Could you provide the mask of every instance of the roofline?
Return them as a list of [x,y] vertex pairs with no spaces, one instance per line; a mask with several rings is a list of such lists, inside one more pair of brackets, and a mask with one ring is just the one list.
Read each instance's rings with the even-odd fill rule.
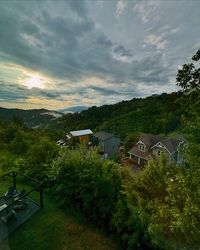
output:
[[181,144],[185,144],[187,142],[183,141],[180,141],[177,147],[178,148]]
[[[94,133],[93,132],[91,129],[84,129],[82,130],[78,130],[70,131],[67,133],[74,137],[78,137],[86,135],[90,135]],[[73,135],[74,133],[78,133],[79,131],[80,134],[77,134]],[[80,133],[82,132],[83,134]]]
[[111,136],[105,139],[100,138],[102,137],[95,136],[93,133],[93,136],[104,141],[105,141],[113,137],[114,136]]
[[[109,139],[114,137],[120,139],[121,141],[120,137],[113,134],[107,133],[111,135],[109,136],[111,137],[105,138],[107,139],[102,139],[102,138],[95,135],[96,133],[100,133],[98,132],[94,133],[93,132],[93,136],[97,138],[101,139],[105,141]],[[108,132],[104,132],[106,133]],[[100,132],[101,132],[101,131],[100,130]]]
[[170,155],[174,152],[170,152],[169,150],[162,142],[158,141],[156,144],[151,147],[151,149],[155,147],[157,147],[155,146],[159,143],[163,145],[163,148],[167,150]]
[[136,144],[136,145],[140,143],[144,144],[147,148],[147,145],[141,140],[139,140]]
[[146,160],[148,160],[144,158],[135,154],[128,152],[129,154],[133,155],[142,159]]

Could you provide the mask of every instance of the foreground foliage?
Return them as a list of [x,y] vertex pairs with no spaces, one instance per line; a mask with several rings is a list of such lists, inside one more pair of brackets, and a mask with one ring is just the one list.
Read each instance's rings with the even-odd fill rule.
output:
[[54,142],[59,138],[56,132],[51,132],[43,130],[29,129],[22,123],[15,120],[12,123],[0,122],[0,169],[6,171],[17,170],[34,177],[38,179],[44,179],[46,175],[45,172],[47,167],[51,162],[58,154],[59,148]]
[[200,176],[200,170],[190,166],[190,169],[167,163],[165,159],[162,159],[158,161],[150,161],[145,170],[135,177],[132,183],[129,183],[129,197],[132,202],[138,205],[140,212],[140,218],[147,226],[147,230],[154,245],[167,249],[195,249],[200,243],[200,228],[199,224],[200,214],[199,210],[200,204],[200,186],[199,182]]
[[79,151],[63,150],[60,155],[54,162],[52,167],[49,172],[49,176],[53,185],[54,193],[63,209],[70,207],[75,207],[86,215],[87,219],[91,221],[108,232],[118,235],[119,243],[123,249],[195,249],[200,243],[200,228],[199,224],[200,214],[199,210],[200,204],[200,170],[194,166],[186,167],[181,167],[173,163],[168,163],[165,158],[155,161],[150,161],[144,170],[138,175],[133,177],[125,170],[113,162],[100,159],[94,152],[90,152],[80,149]]
[[137,208],[131,206],[128,203],[126,192],[126,182],[128,182],[130,177],[128,173],[125,169],[119,167],[119,165],[112,161],[106,161],[102,159],[94,152],[81,147],[78,151],[73,151],[68,149],[61,152],[59,157],[54,162],[49,171],[50,185],[53,186],[54,194],[57,198],[60,204],[64,209],[68,207],[75,207],[80,210],[86,215],[87,219],[91,221],[108,232],[113,233],[118,235],[119,243],[124,249],[143,249],[148,246],[149,249],[151,249],[150,243],[144,234],[144,229],[139,218]]

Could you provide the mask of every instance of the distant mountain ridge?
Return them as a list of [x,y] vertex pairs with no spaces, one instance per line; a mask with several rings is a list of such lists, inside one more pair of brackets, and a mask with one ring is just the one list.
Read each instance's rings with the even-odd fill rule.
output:
[[0,120],[5,121],[13,121],[11,120],[15,117],[20,117],[28,127],[41,127],[48,128],[51,122],[52,122],[63,116],[63,114],[57,111],[55,111],[44,109],[34,109],[26,110],[14,108],[15,109],[4,108],[0,107]]
[[79,105],[81,106],[73,106],[60,109],[56,110],[59,112],[61,112],[65,114],[70,113],[80,112],[84,110],[86,110],[90,107],[85,106],[81,105],[83,106]]
[[[169,94],[165,93],[158,95],[154,95],[144,98],[134,98],[131,100],[124,101],[110,105],[94,106],[81,111],[76,111],[86,106],[76,106],[67,108],[68,112],[67,114],[56,111],[52,111],[45,109],[22,110],[18,109],[10,109],[0,108],[0,120],[11,120],[15,116],[22,117],[26,125],[30,127],[35,127],[46,128],[64,133],[71,130],[88,129],[88,128],[95,132],[96,131],[101,130],[115,134],[123,138],[131,133],[142,132],[156,134],[168,134],[182,129],[182,116],[185,112],[183,107],[178,101],[182,94],[181,92],[174,92]],[[68,109],[71,109],[70,114]]]

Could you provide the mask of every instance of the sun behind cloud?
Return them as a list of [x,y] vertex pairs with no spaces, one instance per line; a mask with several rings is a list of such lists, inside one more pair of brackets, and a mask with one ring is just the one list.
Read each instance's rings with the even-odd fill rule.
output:
[[41,76],[37,74],[33,74],[35,75],[32,75],[28,78],[25,80],[25,85],[30,89],[35,87],[38,88],[43,89],[44,87],[44,81],[41,77]]

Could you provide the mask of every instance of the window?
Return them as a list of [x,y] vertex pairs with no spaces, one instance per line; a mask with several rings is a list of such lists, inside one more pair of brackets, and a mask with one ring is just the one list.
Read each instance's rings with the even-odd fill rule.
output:
[[139,145],[138,148],[138,150],[145,152],[145,146],[143,145]]
[[163,151],[157,150],[157,156],[160,156],[162,152]]

